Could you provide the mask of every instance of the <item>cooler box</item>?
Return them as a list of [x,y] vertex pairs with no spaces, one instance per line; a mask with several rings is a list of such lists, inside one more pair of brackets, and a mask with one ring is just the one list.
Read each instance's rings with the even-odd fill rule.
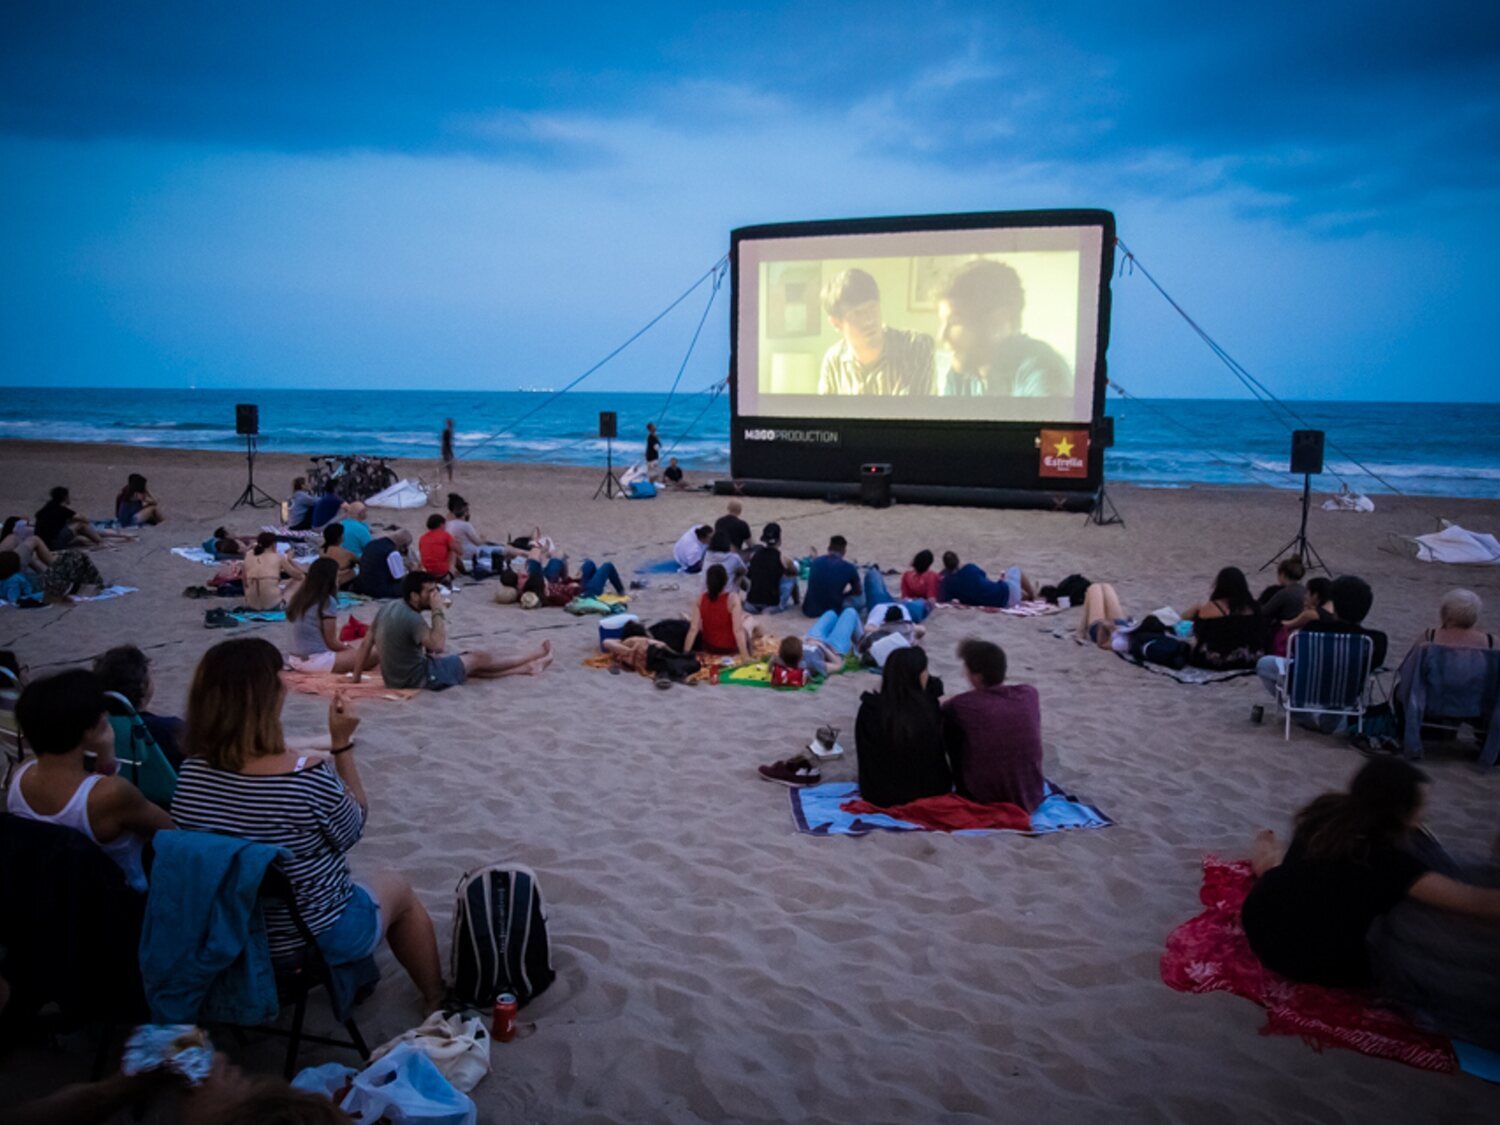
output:
[[626,625],[639,620],[638,615],[627,613],[622,613],[603,618],[599,621],[599,633],[600,651],[604,652],[604,642],[608,640],[617,640],[621,639]]
[[628,494],[630,499],[654,498],[657,494],[657,489],[654,483],[648,480],[638,480],[631,483]]

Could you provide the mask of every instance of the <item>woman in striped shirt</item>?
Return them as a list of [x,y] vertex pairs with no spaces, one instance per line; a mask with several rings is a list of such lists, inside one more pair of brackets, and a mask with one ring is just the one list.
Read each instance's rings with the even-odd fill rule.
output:
[[[174,818],[179,828],[222,833],[286,849],[292,857],[282,864],[295,892],[297,907],[331,966],[356,961],[372,953],[383,936],[422,994],[425,1012],[441,1007],[445,990],[433,923],[406,878],[387,871],[354,882],[345,855],[363,835],[368,805],[354,760],[352,736],[360,720],[340,694],[330,704],[331,755],[300,755],[286,748],[280,717],[286,693],[280,678],[281,653],[264,639],[244,638],[216,644],[203,656],[194,675],[187,712],[188,759],[184,763],[173,802]],[[295,954],[301,944],[285,910],[267,904],[267,930],[273,960]]]

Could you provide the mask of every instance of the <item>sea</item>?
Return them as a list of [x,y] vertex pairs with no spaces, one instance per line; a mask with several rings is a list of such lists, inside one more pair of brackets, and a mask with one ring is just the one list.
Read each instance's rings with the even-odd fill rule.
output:
[[[0,438],[233,451],[245,445],[234,429],[236,402],[258,403],[262,451],[284,453],[365,453],[416,462],[413,473],[431,472],[445,416],[454,417],[459,456],[513,462],[602,465],[607,444],[597,436],[599,411],[617,411],[621,438],[613,445],[617,461],[638,459],[647,421],[656,421],[667,451],[689,469],[724,471],[728,463],[729,410],[727,396],[706,391],[674,394],[521,391],[483,392],[67,388],[11,388],[0,396]],[[1111,399],[1108,411],[1115,419],[1116,445],[1105,453],[1107,478],[1150,487],[1183,488],[1198,484],[1253,485],[1298,489],[1302,481],[1288,472],[1291,428],[1323,429],[1327,434],[1326,471],[1312,482],[1319,492],[1336,491],[1342,482],[1361,492],[1500,498],[1500,404],[1445,404],[1302,401],[1275,407],[1253,400],[1131,399]]]

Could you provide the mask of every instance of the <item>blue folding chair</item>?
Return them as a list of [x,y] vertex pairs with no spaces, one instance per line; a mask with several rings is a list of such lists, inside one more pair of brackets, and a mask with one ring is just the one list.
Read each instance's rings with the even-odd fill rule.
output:
[[1357,730],[1361,729],[1368,704],[1370,674],[1373,655],[1373,640],[1367,635],[1300,631],[1292,635],[1288,647],[1286,675],[1278,686],[1277,701],[1285,715],[1284,737],[1289,740],[1293,713],[1353,717]]

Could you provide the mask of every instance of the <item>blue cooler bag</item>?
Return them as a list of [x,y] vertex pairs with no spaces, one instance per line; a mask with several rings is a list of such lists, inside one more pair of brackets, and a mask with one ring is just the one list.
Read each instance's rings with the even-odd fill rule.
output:
[[639,621],[637,615],[628,613],[621,613],[600,619],[599,632],[600,651],[604,652],[604,642],[608,640],[618,640],[622,638],[625,626],[632,622]]
[[638,480],[631,483],[629,487],[629,499],[635,499],[654,498],[657,494],[657,489],[654,483],[648,480]]

